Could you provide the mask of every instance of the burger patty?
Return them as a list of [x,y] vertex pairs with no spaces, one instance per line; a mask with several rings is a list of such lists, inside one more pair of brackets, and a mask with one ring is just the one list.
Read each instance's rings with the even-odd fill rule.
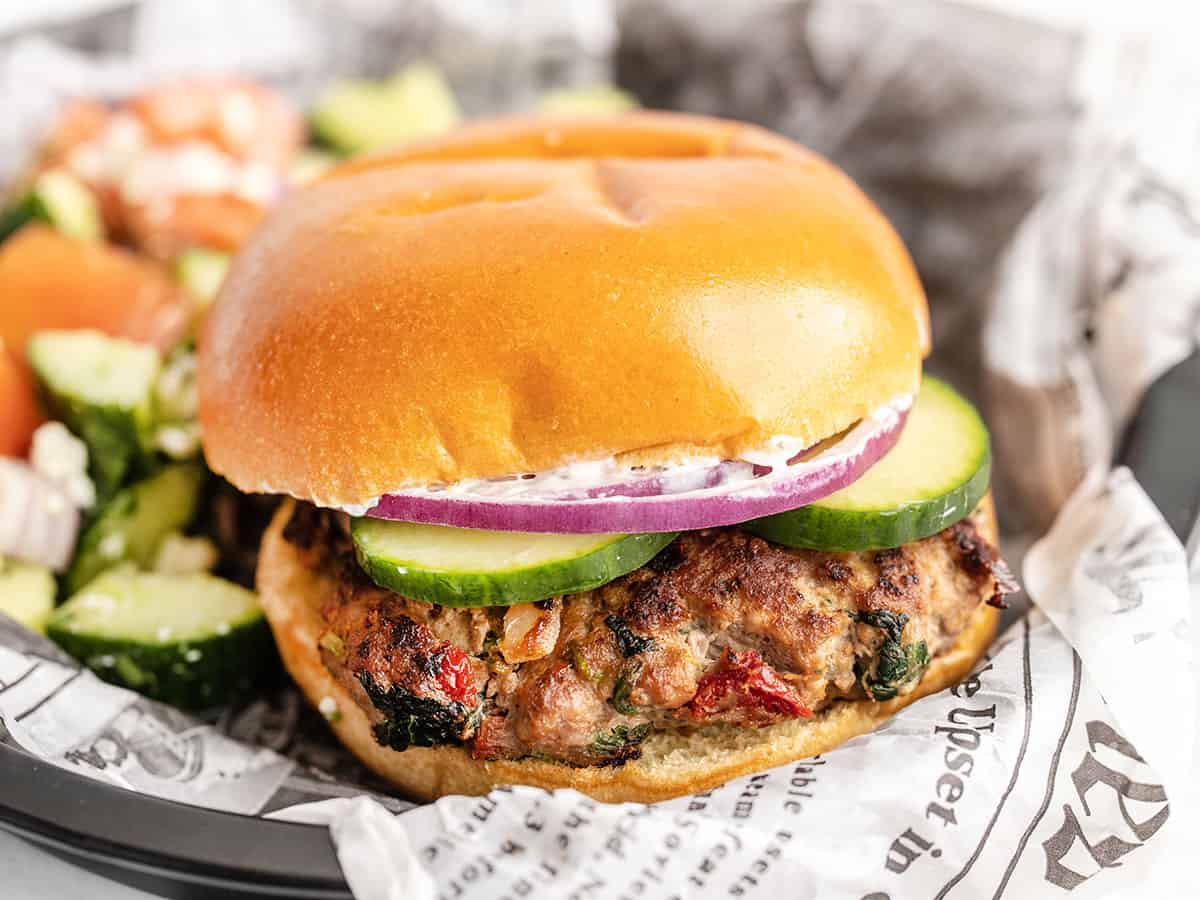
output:
[[368,713],[380,743],[401,751],[412,745],[464,744],[477,759],[537,757],[575,765],[618,764],[639,755],[638,744],[654,729],[689,729],[714,723],[753,728],[788,718],[806,717],[839,699],[886,700],[912,690],[931,659],[950,647],[983,601],[998,605],[1014,586],[994,547],[981,535],[983,510],[925,540],[884,551],[834,553],[784,548],[732,527],[685,533],[642,568],[593,591],[508,608],[454,609],[413,600],[377,587],[360,570],[338,515],[299,504],[283,535],[338,584],[320,610],[327,628],[320,640],[322,661]]

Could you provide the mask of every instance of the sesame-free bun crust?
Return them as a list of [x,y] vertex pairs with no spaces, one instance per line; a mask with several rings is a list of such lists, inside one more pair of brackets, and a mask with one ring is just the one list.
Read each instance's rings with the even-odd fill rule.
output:
[[819,156],[761,129],[732,122],[677,114],[638,113],[591,119],[518,118],[482,123],[403,150],[348,163],[281,203],[238,255],[206,323],[199,350],[200,417],[209,465],[243,490],[286,493],[325,506],[357,505],[404,487],[545,470],[571,462],[619,456],[643,463],[700,454],[730,458],[782,434],[812,442],[833,435],[896,395],[915,392],[928,339],[927,304],[908,256],[894,230],[849,178]]
[[[549,789],[571,788],[608,802],[653,802],[707,790],[736,777],[824,753],[858,735],[871,731],[906,705],[960,681],[993,641],[998,613],[991,606],[981,605],[951,648],[935,657],[913,691],[889,702],[837,701],[810,719],[793,719],[760,729],[714,726],[685,733],[654,732],[643,744],[641,758],[621,766],[577,768],[536,760],[478,760],[459,747],[411,748],[401,753],[377,744],[366,716],[321,661],[317,642],[323,630],[319,607],[337,587],[331,579],[305,566],[295,548],[281,537],[291,512],[290,501],[279,510],[263,541],[258,572],[258,590],[286,668],[314,706],[331,697],[340,712],[331,726],[341,741],[367,766],[408,795],[426,800],[449,794],[483,794],[500,785],[525,784]],[[994,543],[996,534],[990,499],[985,499],[979,531]]]

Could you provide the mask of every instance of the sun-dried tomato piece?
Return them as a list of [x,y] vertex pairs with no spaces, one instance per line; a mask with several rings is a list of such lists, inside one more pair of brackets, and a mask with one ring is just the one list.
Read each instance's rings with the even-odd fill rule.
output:
[[690,716],[696,719],[719,720],[744,724],[766,724],[780,717],[807,717],[812,715],[811,710],[798,701],[792,688],[768,665],[756,650],[737,653],[726,650],[715,669],[701,678],[697,692],[685,708]]
[[437,679],[440,687],[449,698],[457,702],[471,706],[475,705],[477,695],[474,674],[470,659],[464,651],[448,643],[443,651]]

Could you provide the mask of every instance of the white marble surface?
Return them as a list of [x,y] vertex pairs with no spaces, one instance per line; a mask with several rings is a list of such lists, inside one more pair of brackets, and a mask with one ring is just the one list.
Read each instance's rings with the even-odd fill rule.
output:
[[154,895],[113,882],[66,862],[0,829],[0,871],[3,875],[5,900],[59,900],[63,898],[76,898],[90,900],[156,900]]

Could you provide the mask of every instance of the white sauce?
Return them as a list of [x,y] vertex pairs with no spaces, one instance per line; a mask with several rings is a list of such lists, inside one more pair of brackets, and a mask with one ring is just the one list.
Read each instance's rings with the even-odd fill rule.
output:
[[[467,479],[447,485],[398,489],[387,494],[426,498],[480,498],[529,501],[549,500],[564,493],[581,492],[608,485],[634,484],[642,480],[656,479],[664,481],[663,493],[679,493],[713,487],[709,482],[715,467],[722,466],[719,484],[724,486],[733,481],[753,482],[757,478],[755,466],[764,466],[773,469],[786,467],[789,461],[813,443],[793,436],[780,435],[771,438],[764,447],[744,452],[738,460],[724,460],[714,456],[698,457],[659,466],[633,467],[612,457],[599,460],[573,463],[541,472],[496,479]],[[913,395],[900,395],[870,414],[863,422],[874,427],[883,427],[910,408],[913,401]],[[375,498],[365,504],[337,507],[351,516],[362,516],[382,498]]]

